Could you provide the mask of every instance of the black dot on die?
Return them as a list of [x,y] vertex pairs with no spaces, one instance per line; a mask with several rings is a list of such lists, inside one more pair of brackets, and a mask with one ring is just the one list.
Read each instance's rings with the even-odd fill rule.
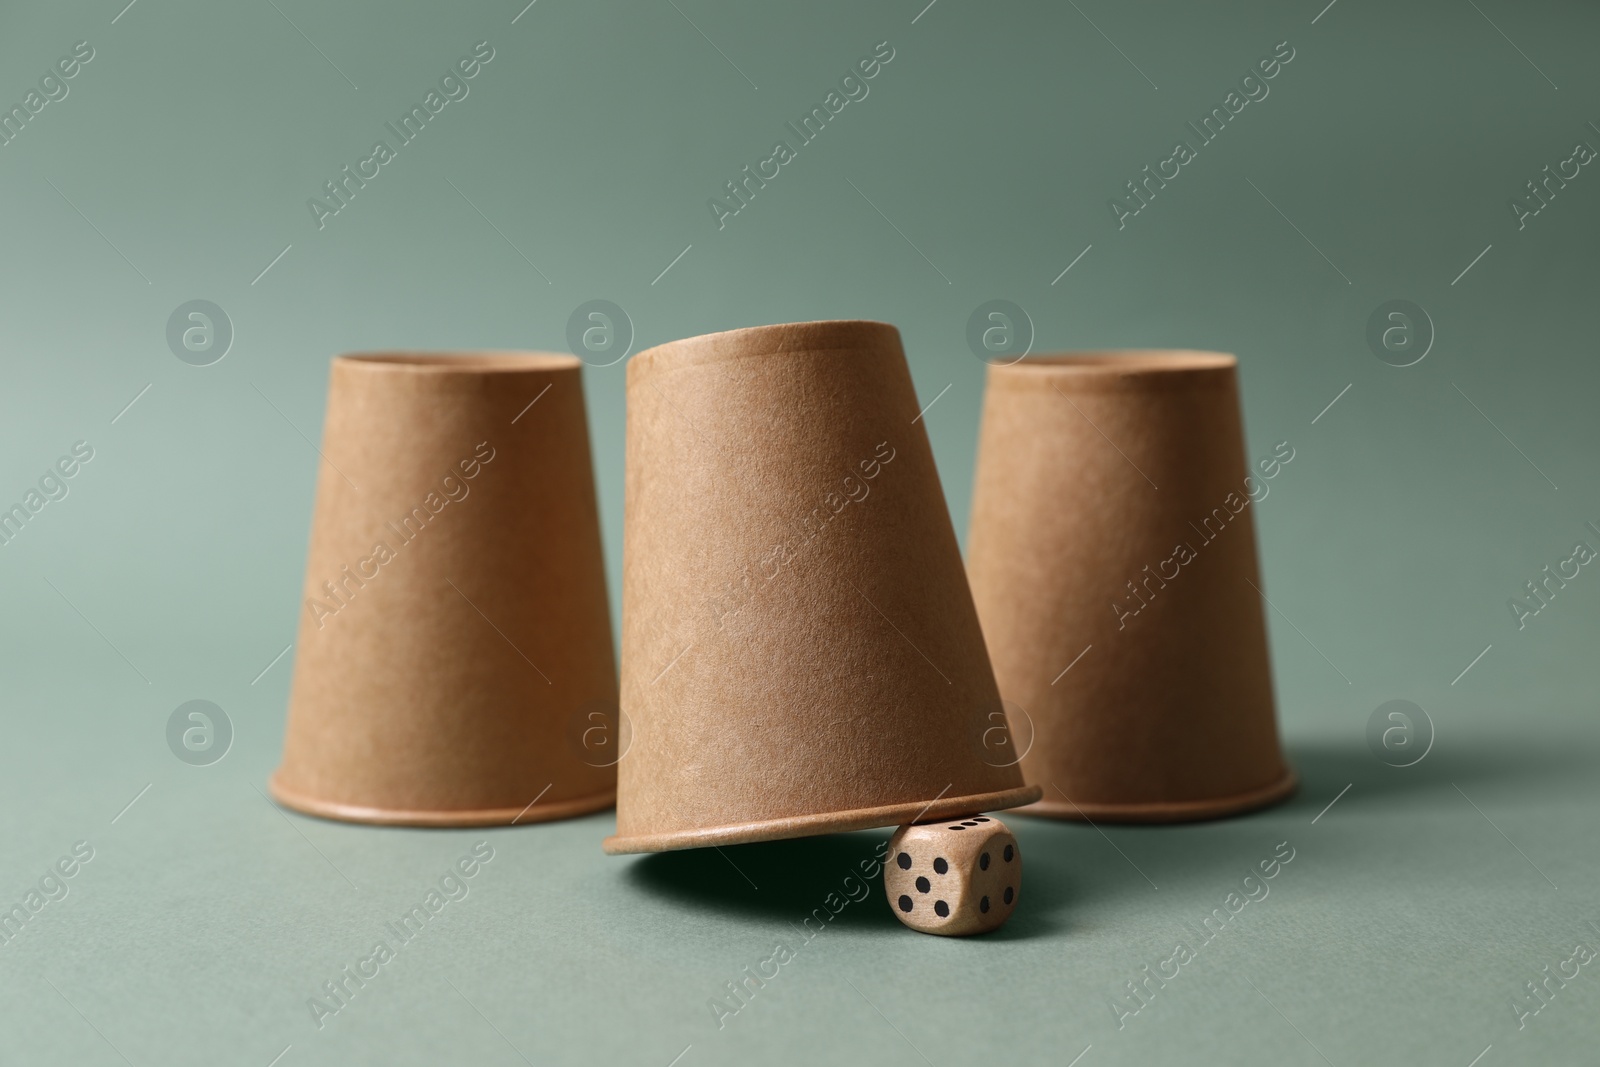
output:
[[983,896],[980,901],[979,906],[980,913],[987,913],[990,908],[990,901],[988,896]]
[[980,870],[987,870],[990,864],[990,857],[989,853],[985,852],[980,855],[979,864]]
[[934,860],[933,864],[933,868],[936,873],[942,875],[947,873],[948,869],[948,863],[944,858],[940,857]]
[[1007,905],[1011,904],[1014,898],[1014,892],[1013,888],[1008,886],[1004,891],[1003,896],[1003,900]]
[[913,907],[913,901],[908,895],[901,895],[898,900],[898,905],[901,911],[909,913]]
[[962,823],[963,826],[976,826],[977,822],[973,820],[967,820]]
[[1010,862],[1014,857],[1014,847],[1008,843],[1003,850],[1003,858],[1006,862]]
[[966,827],[963,825],[954,825],[947,827],[947,829],[954,830],[964,830]]
[[929,880],[925,877],[920,876],[916,879],[915,886],[920,893],[925,893],[929,892],[931,887]]
[[897,864],[902,869],[909,869],[912,865],[912,859],[907,852],[900,852],[897,858]]
[[934,908],[936,914],[942,918],[948,916],[950,910],[948,904],[944,900],[935,901]]
[[988,822],[991,820],[987,817],[980,816],[975,818],[975,822]]

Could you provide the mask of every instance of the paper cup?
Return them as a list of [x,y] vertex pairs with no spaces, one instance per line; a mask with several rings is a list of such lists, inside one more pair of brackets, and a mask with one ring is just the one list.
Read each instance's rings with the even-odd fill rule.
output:
[[450,826],[522,823],[565,817],[608,807],[614,802],[615,761],[583,734],[608,707],[615,727],[616,676],[580,370],[574,356],[487,352],[456,354],[373,354],[338,357],[333,363],[284,752],[270,789],[280,803],[310,814],[360,822]]
[[1276,802],[1291,793],[1296,781],[1279,748],[1254,530],[1252,496],[1265,495],[1283,460],[1269,453],[1259,469],[1247,466],[1233,357],[1214,353],[1141,351],[1059,355],[988,367],[968,552],[971,585],[1002,695],[1010,706],[1014,732],[1034,737],[1021,765],[1027,780],[1044,787],[1044,798],[1024,813],[1097,821],[1170,822],[1228,815]]
[[621,705],[633,728],[633,745],[619,768],[618,832],[603,845],[611,853],[646,852],[803,836],[1004,808],[1035,799],[1003,742],[986,761],[974,744],[986,724],[1003,715],[898,334],[892,326],[869,322],[820,322],[746,329],[677,341],[639,354],[629,365]]

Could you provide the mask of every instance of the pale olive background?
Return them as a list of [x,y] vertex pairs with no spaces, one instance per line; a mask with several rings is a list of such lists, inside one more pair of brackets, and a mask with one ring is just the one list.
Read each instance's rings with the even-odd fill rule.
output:
[[[1588,567],[1520,632],[1506,601],[1600,522],[1596,269],[1600,174],[1592,163],[1520,231],[1507,201],[1581,139],[1600,148],[1600,11],[1578,3],[1296,3],[746,5],[711,0],[438,4],[76,0],[0,11],[0,102],[9,107],[81,39],[96,56],[0,155],[0,502],[8,506],[79,439],[95,457],[0,555],[0,902],[8,907],[80,839],[93,858],[0,954],[0,1060],[91,1064],[586,1063],[872,1062],[1490,1064],[1589,1062],[1600,1034],[1600,964],[1587,967],[1519,1030],[1510,1000],[1581,941],[1600,946],[1596,697],[1600,572]],[[983,370],[965,342],[968,314],[992,298],[1020,304],[1036,327],[1035,349],[1177,345],[1238,353],[1252,455],[1288,440],[1297,452],[1256,511],[1284,738],[1305,785],[1288,805],[1250,817],[1187,828],[1102,828],[1014,819],[1029,871],[1018,916],[999,937],[951,942],[904,932],[873,887],[719,1030],[707,1002],[822,903],[881,834],[644,859],[603,857],[611,815],[486,833],[355,828],[278,813],[260,793],[279,753],[295,628],[329,357],[345,349],[564,346],[569,313],[592,298],[625,308],[640,347],[704,331],[813,318],[880,318],[901,328],[957,529],[965,532]],[[480,839],[496,851],[471,888],[319,1032],[304,1003]],[[496,56],[427,129],[319,232],[305,202],[481,40]],[[885,39],[896,53],[871,86],[720,232],[705,203]],[[1296,56],[1213,144],[1119,231],[1106,203],[1285,39]],[[1119,1031],[1106,999],[1160,958],[1282,840],[1297,852],[1271,888]],[[624,364],[585,372],[614,603],[620,559]],[[1420,303],[1438,331],[1428,357],[1407,369],[1380,363],[1364,340],[1369,312],[1391,298]],[[1423,763],[1387,768],[1365,743],[1368,716],[1391,698],[1417,702],[1438,730]],[[221,763],[187,766],[167,748],[167,717],[192,698],[221,705],[235,734]],[[196,298],[219,304],[235,329],[227,357],[196,368],[168,350],[168,315]]]

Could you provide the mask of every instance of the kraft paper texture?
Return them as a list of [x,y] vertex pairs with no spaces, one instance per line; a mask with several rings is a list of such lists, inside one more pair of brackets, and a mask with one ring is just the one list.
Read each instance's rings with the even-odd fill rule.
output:
[[1279,746],[1250,498],[1273,467],[1247,467],[1233,356],[1190,352],[1129,352],[1044,357],[989,367],[968,549],[972,588],[1002,696],[1007,701],[1026,779],[1044,787],[1044,799],[1025,812],[1094,820],[1171,821],[1227,814],[1282,799],[1295,785]]
[[522,823],[609,807],[614,797],[614,760],[582,742],[593,712],[615,714],[616,678],[579,361],[571,356],[506,353],[348,356],[334,360],[282,765],[272,780],[272,793],[283,804],[314,814],[358,821],[446,825]]
[[618,833],[604,845],[609,852],[649,851],[817,834],[1011,806],[1034,798],[1003,743],[986,756],[981,740],[1000,703],[897,331],[872,322],[823,322],[740,330],[675,342],[640,354],[629,364],[621,704],[632,726],[632,747],[619,766]]

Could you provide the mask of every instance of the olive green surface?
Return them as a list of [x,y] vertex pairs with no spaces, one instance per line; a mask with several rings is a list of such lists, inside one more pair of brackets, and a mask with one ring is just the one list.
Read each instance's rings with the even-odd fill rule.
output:
[[[719,0],[425,4],[68,0],[0,10],[0,108],[20,107],[0,151],[0,500],[30,514],[0,551],[0,907],[23,909],[0,942],[0,1062],[77,1064],[958,1063],[1479,1064],[1594,1062],[1600,1035],[1600,747],[1600,575],[1574,544],[1600,549],[1599,170],[1574,145],[1600,148],[1600,11],[1582,3],[1033,3],[736,4]],[[1025,310],[1036,350],[1184,346],[1238,354],[1251,456],[1295,450],[1251,514],[1260,539],[1282,733],[1303,787],[1287,804],[1248,817],[1183,827],[1095,827],[1011,817],[1029,869],[1015,920],[993,937],[948,941],[905,931],[861,872],[887,831],[639,858],[602,855],[611,814],[489,832],[351,827],[280,812],[263,794],[280,748],[330,356],[394,347],[568,349],[568,318],[589,300],[612,301],[631,322],[631,351],[698,332],[814,318],[875,318],[900,327],[957,529],[965,530],[984,365],[967,340],[973,311],[995,299]],[[625,360],[585,370],[613,604],[619,593]],[[308,207],[433,89],[439,110],[333,214]],[[233,735],[221,761],[192,766],[168,746],[169,717],[197,698],[223,708]],[[200,367],[173,354],[168,319],[192,299],[220,306],[233,332],[225,357]],[[1428,321],[1382,319],[1433,341],[1413,366],[1368,341],[1369,317],[1393,299],[1420,305]],[[1391,699],[1423,709],[1387,745],[1368,720]],[[725,186],[748,167],[774,175],[736,213]],[[831,117],[808,143],[789,129],[817,106]],[[1216,107],[1229,121],[1208,143],[1191,129]]]

